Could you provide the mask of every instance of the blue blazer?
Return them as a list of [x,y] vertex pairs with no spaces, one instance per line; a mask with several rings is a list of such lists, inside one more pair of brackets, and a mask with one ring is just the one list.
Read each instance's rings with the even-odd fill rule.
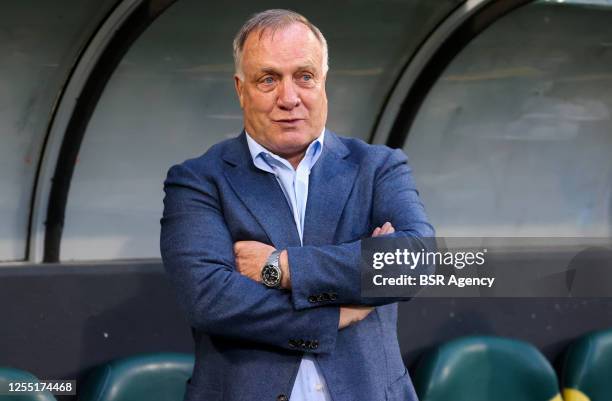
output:
[[[435,233],[427,220],[404,153],[384,146],[369,145],[358,139],[340,137],[327,130],[321,156],[311,172],[302,247],[289,205],[275,177],[254,167],[244,134],[211,147],[204,155],[172,167],[165,182],[164,214],[161,223],[161,251],[165,267],[175,285],[179,300],[194,330],[196,362],[186,395],[186,401],[283,401],[289,398],[303,353],[314,353],[334,401],[412,401],[417,399],[401,355],[396,333],[397,304],[387,299],[362,299],[360,293],[360,239],[370,236],[374,228],[390,220],[396,231],[395,236],[431,237]],[[292,291],[269,289],[235,271],[233,243],[240,240],[257,240],[288,251]],[[365,320],[338,331],[339,305],[365,304],[377,306]]]

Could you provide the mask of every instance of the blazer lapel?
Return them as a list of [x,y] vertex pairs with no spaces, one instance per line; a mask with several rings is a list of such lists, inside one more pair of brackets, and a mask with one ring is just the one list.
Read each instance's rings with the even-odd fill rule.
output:
[[291,210],[276,178],[271,174],[258,169],[254,166],[244,132],[228,148],[223,157],[232,167],[225,170],[225,175],[234,191],[264,230],[273,246],[279,250],[290,246],[300,246],[300,241]]
[[344,209],[346,202],[353,187],[359,166],[345,158],[351,153],[337,136],[330,131],[326,131],[323,152],[311,172],[309,179],[308,197],[305,218],[303,240],[304,245],[322,245],[334,243],[334,237],[340,217]]

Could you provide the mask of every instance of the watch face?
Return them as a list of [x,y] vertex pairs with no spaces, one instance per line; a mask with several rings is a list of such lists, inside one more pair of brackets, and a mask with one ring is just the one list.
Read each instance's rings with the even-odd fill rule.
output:
[[279,272],[272,266],[268,265],[263,269],[262,274],[262,279],[264,283],[265,284],[274,286],[279,284],[280,278]]

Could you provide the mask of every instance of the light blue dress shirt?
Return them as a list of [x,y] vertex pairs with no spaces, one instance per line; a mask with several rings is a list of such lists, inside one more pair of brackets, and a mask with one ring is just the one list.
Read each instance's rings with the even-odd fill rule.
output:
[[[303,239],[304,219],[306,208],[310,171],[321,155],[324,138],[324,129],[320,136],[310,144],[296,169],[286,160],[272,153],[259,144],[245,131],[249,150],[255,166],[261,170],[274,174],[282,189],[291,208],[301,243]],[[323,376],[313,356],[308,354],[303,355],[298,372],[290,398],[291,401],[332,401],[329,393]]]

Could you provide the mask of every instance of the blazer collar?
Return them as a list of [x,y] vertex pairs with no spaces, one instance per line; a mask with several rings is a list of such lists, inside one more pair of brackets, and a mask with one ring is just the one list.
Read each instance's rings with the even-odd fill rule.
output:
[[[300,241],[291,210],[280,186],[272,174],[261,171],[254,166],[248,147],[245,133],[243,133],[229,142],[222,156],[229,165],[224,173],[232,188],[266,233],[272,245],[280,250],[290,246],[300,246]],[[322,154],[311,171],[309,182],[309,189],[304,226],[303,245],[311,245],[332,244],[338,223],[358,171],[358,165],[348,160],[349,150],[333,132],[326,130]]]
[[[224,160],[232,165],[236,166],[244,164],[248,164],[252,166],[251,155],[248,146],[245,133],[243,130],[240,135],[230,140],[227,145],[222,154]],[[350,150],[345,146],[335,133],[326,129],[325,134],[324,149],[335,154],[340,159],[344,159],[350,154]]]
[[354,184],[359,169],[359,165],[349,160],[350,151],[334,133],[327,130],[322,154],[310,173],[308,198],[305,217],[303,239],[303,245],[328,245],[336,243],[335,236],[340,218],[344,210],[346,203]]

